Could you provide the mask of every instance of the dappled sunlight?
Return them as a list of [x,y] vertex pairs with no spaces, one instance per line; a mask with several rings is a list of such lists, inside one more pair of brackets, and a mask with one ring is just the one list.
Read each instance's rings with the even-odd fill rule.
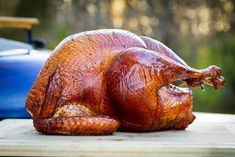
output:
[[[195,1],[190,1],[174,0],[170,1],[140,0],[111,0],[107,1],[89,0],[52,0],[28,1],[18,0],[5,2],[5,0],[0,0],[0,16],[11,16],[34,17],[40,19],[40,25],[33,28],[33,35],[37,38],[41,38],[45,40],[47,49],[54,49],[57,44],[68,35],[88,30],[113,28],[124,29],[130,31],[139,35],[148,36],[161,41],[169,47],[191,66],[197,68],[205,68],[212,64],[222,67],[226,82],[225,87],[221,90],[215,92],[210,87],[206,87],[203,93],[199,90],[195,89],[195,108],[199,111],[226,112],[235,113],[235,109],[233,100],[235,96],[235,69],[234,71],[235,61],[234,48],[235,42],[235,24],[234,20],[235,14],[235,4],[233,0],[205,1],[201,0]],[[7,29],[0,29],[1,37],[9,38],[21,41],[26,41],[26,37],[22,35],[22,31]]]
[[114,28],[121,28],[123,25],[124,13],[126,6],[126,4],[124,0],[114,0],[112,1],[111,2],[111,7],[112,19]]

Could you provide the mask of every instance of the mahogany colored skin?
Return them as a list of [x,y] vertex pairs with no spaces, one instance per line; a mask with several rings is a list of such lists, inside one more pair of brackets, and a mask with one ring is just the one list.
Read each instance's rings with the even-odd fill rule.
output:
[[34,126],[38,131],[46,134],[91,135],[111,134],[119,128],[126,131],[141,132],[171,129],[184,129],[196,118],[192,113],[192,92],[188,89],[179,88],[170,84],[177,80],[182,80],[187,82],[189,86],[199,86],[205,83],[212,85],[216,89],[222,87],[224,83],[220,68],[213,65],[205,69],[197,70],[190,67],[170,49],[160,42],[147,37],[140,37],[127,31],[121,30],[111,29],[109,30],[100,30],[90,31],[69,36],[60,43],[46,62],[28,95],[26,102],[26,108],[33,118]]

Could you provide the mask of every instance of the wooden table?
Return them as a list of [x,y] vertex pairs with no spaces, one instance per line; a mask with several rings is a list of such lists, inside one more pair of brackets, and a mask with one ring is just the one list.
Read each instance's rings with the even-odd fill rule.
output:
[[35,131],[32,125],[32,120],[9,119],[0,121],[0,155],[27,156],[74,156],[91,157],[96,156],[101,157],[110,156],[114,157],[151,156],[177,156],[181,157],[186,156],[228,156],[235,157],[235,115],[215,114],[196,113],[197,118],[193,124],[185,131],[167,131],[148,133],[124,133],[118,132],[111,136],[50,136],[42,135]]

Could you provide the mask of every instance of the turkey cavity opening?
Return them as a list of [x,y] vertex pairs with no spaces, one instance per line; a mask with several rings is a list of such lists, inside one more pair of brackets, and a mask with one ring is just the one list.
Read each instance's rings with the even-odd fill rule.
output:
[[[192,100],[192,92],[186,82],[182,80],[178,80],[170,84],[164,86],[159,89],[158,92],[159,97],[161,97],[161,98],[173,101],[177,101],[179,103],[187,102]],[[167,103],[167,102],[168,101],[164,102]]]

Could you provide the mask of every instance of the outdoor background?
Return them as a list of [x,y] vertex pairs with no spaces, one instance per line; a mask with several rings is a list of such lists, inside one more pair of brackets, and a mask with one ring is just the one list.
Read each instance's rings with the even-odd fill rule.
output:
[[[89,0],[11,0],[0,0],[0,16],[33,17],[37,17],[40,21],[40,25],[33,27],[33,34],[34,38],[45,40],[47,49],[53,49],[62,39],[71,34],[92,29],[111,28],[119,28],[128,30],[140,35],[146,35],[161,41],[172,49],[191,66],[195,68],[205,68],[212,64],[216,64],[223,69],[223,74],[226,80],[226,84],[224,88],[219,90],[215,90],[211,87],[205,86],[204,92],[199,88],[193,89],[194,95],[194,111],[229,113],[235,113],[235,7],[234,0],[171,0],[173,1],[163,0],[159,1],[155,0]],[[27,40],[25,32],[21,30],[9,29],[0,29],[0,36],[3,37],[23,41]]]

